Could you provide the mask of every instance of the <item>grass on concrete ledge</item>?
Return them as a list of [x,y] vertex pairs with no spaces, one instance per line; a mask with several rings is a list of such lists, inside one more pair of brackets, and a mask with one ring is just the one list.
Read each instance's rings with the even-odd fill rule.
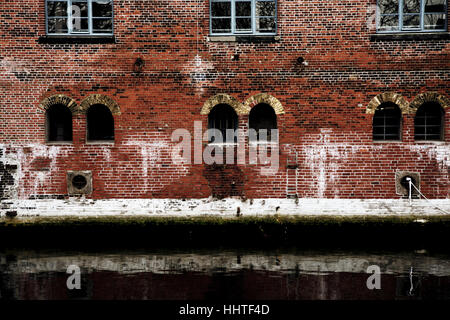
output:
[[302,215],[300,216],[288,215],[242,216],[238,217],[210,215],[204,216],[182,216],[178,217],[170,216],[93,216],[85,217],[79,216],[47,217],[38,217],[0,218],[0,228],[17,226],[15,227],[38,226],[61,226],[114,225],[124,226],[167,225],[227,225],[231,224],[248,225],[259,224],[292,225],[336,225],[345,224],[364,225],[377,223],[378,224],[403,224],[450,223],[450,215],[411,215],[361,216],[311,215]]

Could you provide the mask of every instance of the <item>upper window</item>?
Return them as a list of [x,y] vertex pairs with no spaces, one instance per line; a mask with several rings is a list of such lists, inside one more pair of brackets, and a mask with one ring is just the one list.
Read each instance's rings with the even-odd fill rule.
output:
[[240,34],[276,34],[276,0],[210,0],[210,26],[211,34],[221,35]]
[[47,34],[52,35],[113,35],[113,0],[62,0],[58,1],[50,0],[46,0],[46,26]]
[[437,31],[446,31],[447,25],[447,7],[446,0],[378,0],[378,17],[377,30],[380,32],[400,32]]
[[63,105],[57,105],[52,105],[46,112],[46,122],[47,138],[47,142],[72,142],[72,113],[69,108]]
[[415,140],[443,140],[443,125],[444,113],[442,107],[438,103],[434,102],[427,102],[422,105],[416,112],[414,127],[415,127]]
[[388,140],[400,140],[401,134],[401,112],[399,108],[396,104],[389,102],[385,102],[379,106],[375,112],[373,119],[373,140],[385,141]]
[[97,104],[92,106],[88,109],[87,116],[87,127],[88,141],[114,141],[114,119],[112,114],[110,110],[107,106],[101,104]]

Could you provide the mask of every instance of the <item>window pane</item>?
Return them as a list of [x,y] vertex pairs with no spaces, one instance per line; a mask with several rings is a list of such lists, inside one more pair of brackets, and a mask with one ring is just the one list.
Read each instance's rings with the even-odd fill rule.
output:
[[212,2],[211,7],[211,13],[213,17],[226,17],[231,16],[231,2]]
[[275,16],[275,7],[276,9],[275,2],[273,1],[257,1],[256,4],[256,16]]
[[93,105],[88,109],[87,116],[87,124],[88,140],[114,140],[114,119],[111,112],[107,106],[101,105]]
[[72,17],[76,17],[87,18],[88,16],[88,6],[87,2],[79,1],[72,1]]
[[51,1],[47,2],[47,13],[48,17],[60,16],[65,17],[63,16],[67,16],[67,2],[59,1]]
[[112,17],[113,13],[112,15],[113,10],[112,1],[105,0],[103,1],[93,1],[92,3],[93,17]]
[[421,5],[420,6],[421,1],[419,0],[404,0],[403,12],[406,13],[420,13],[420,9]]
[[93,32],[96,33],[111,33],[112,31],[112,19],[93,19]]
[[380,14],[397,14],[398,12],[399,4],[399,0],[379,0],[378,3],[380,11]]
[[397,15],[393,15],[391,16],[381,16],[380,18],[379,25],[379,29],[385,31],[387,31],[398,30],[398,26],[399,22],[398,19],[399,19]]
[[236,18],[236,30],[241,31],[251,31],[251,18]]
[[257,31],[262,32],[275,32],[275,19],[273,18],[260,18],[258,19],[257,20],[257,28],[256,26]]
[[48,21],[48,33],[67,33],[68,31],[67,23],[68,19],[64,18],[49,18]]
[[444,29],[445,27],[445,20],[446,16],[443,14],[436,14],[430,15],[432,14],[426,14],[424,17],[424,28],[427,29]]
[[72,31],[75,32],[89,32],[88,19],[82,18],[74,18],[72,24]]
[[236,16],[251,16],[251,2],[236,2],[235,6],[236,10]]
[[[226,133],[227,129],[231,129],[236,130],[238,127],[238,118],[236,113],[233,108],[228,105],[222,104],[215,106],[208,116],[209,129],[216,129],[221,131],[223,141],[216,141],[211,135],[209,138],[209,142],[223,142],[227,137]],[[238,137],[234,136],[234,142],[237,142],[237,138]]]
[[425,5],[425,12],[436,12],[434,13],[441,12],[445,12],[445,0],[426,0]]
[[442,124],[443,114],[441,106],[438,104],[432,102],[430,103],[426,103],[419,108],[416,113],[414,124],[415,128],[415,140],[442,140]]
[[415,29],[420,27],[420,16],[418,15],[407,15],[403,16],[403,27],[406,29]]
[[212,31],[216,33],[227,33],[231,32],[231,18],[213,18],[212,21]]

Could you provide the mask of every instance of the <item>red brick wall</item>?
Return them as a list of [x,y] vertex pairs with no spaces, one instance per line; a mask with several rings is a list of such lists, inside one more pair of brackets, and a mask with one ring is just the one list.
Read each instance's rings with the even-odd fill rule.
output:
[[[67,170],[91,170],[93,174],[93,198],[126,198],[130,197],[193,198],[236,195],[248,198],[267,197],[286,197],[287,153],[296,150],[298,159],[297,192],[299,197],[378,198],[398,198],[395,192],[395,171],[403,170],[420,172],[422,192],[431,198],[449,198],[450,128],[450,108],[445,109],[445,143],[418,143],[414,141],[413,114],[403,115],[403,141],[396,143],[373,143],[372,138],[372,114],[366,114],[366,105],[378,94],[389,91],[399,93],[410,102],[420,93],[434,91],[449,97],[450,42],[446,40],[371,41],[367,22],[370,18],[369,6],[376,0],[334,0],[324,1],[278,0],[278,41],[269,43],[211,42],[207,40],[209,29],[209,2],[205,0],[114,1],[116,44],[43,44],[38,41],[45,33],[44,0],[8,1],[0,0],[0,143],[3,147],[2,157],[18,160],[18,197],[25,198],[35,195],[63,195],[67,193],[66,174]],[[255,165],[238,165],[216,168],[205,165],[173,165],[171,159],[173,129],[184,128],[193,132],[194,121],[203,121],[203,127],[207,127],[207,116],[199,114],[203,104],[217,93],[227,93],[242,102],[261,91],[274,96],[283,104],[285,114],[279,115],[281,161],[278,175],[261,176]],[[115,115],[115,145],[86,144],[86,120],[83,114],[73,115],[73,145],[49,146],[45,144],[45,112],[38,107],[42,100],[55,94],[64,94],[79,103],[92,94],[103,94],[112,98],[120,107],[121,115]],[[146,62],[141,74],[133,73],[133,65],[138,56]],[[247,127],[248,116],[240,116],[240,127]],[[304,57],[308,66],[297,64],[297,57]],[[195,56],[202,58],[196,74]],[[240,54],[238,61],[230,59],[233,54]]]

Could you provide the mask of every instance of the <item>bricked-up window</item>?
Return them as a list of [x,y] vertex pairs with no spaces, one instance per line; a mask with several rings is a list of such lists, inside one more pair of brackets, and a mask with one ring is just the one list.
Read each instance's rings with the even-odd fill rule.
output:
[[[249,125],[250,129],[254,129],[256,132],[256,137],[250,136],[250,139],[254,141],[253,139],[256,138],[256,141],[262,142],[266,141],[270,141],[272,139],[271,132],[272,129],[277,129],[277,121],[275,112],[271,106],[267,104],[262,103],[253,107],[249,115]],[[263,130],[266,130],[266,134],[264,134]]]
[[415,140],[443,140],[444,136],[443,133],[444,113],[442,107],[438,103],[432,102],[425,103],[417,110],[415,118]]
[[63,105],[52,105],[46,112],[46,122],[47,138],[47,142],[72,142],[72,113],[69,108]]
[[58,1],[50,0],[46,0],[46,24],[47,34],[52,35],[113,35],[113,0],[62,0]]
[[378,19],[377,28],[378,32],[417,32],[424,31],[428,32],[435,31],[446,31],[447,27],[447,0],[378,0]]
[[375,112],[373,119],[373,140],[385,141],[386,140],[400,140],[401,132],[401,112],[399,108],[396,104],[387,102],[380,105]]
[[213,108],[209,114],[208,119],[208,129],[216,129],[220,131],[222,135],[222,141],[216,141],[215,137],[212,137],[210,131],[209,143],[237,142],[237,138],[236,135],[230,139],[226,134],[227,129],[237,130],[238,126],[238,117],[234,109],[230,106],[226,104],[219,104]]
[[210,30],[212,35],[251,34],[276,34],[276,0],[210,0]]
[[87,116],[87,125],[88,141],[114,141],[114,119],[112,114],[109,108],[104,105],[97,104],[92,106],[88,109]]

